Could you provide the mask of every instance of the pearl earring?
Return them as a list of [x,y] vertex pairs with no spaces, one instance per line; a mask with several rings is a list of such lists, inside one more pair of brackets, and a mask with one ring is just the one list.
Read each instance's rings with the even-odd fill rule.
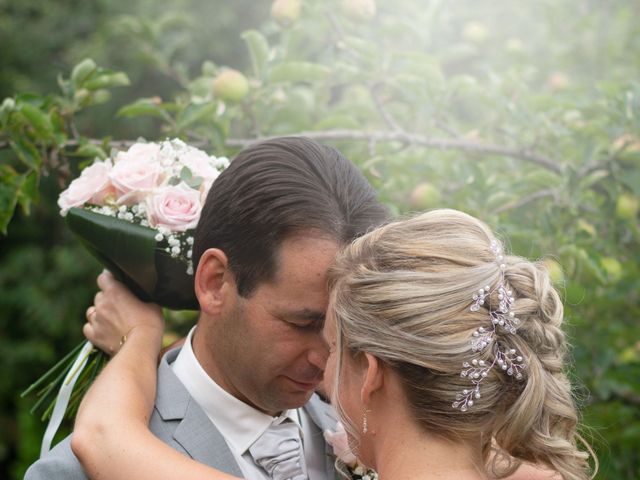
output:
[[365,434],[368,432],[367,413],[368,413],[372,410],[365,409],[363,413],[363,422],[362,433]]

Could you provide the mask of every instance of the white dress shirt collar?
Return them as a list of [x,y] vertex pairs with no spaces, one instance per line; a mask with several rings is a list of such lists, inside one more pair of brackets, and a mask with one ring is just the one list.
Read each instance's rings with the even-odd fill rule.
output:
[[262,412],[236,398],[221,387],[208,375],[197,360],[192,347],[192,339],[196,326],[190,332],[177,358],[172,366],[174,372],[190,394],[220,432],[237,455],[243,455],[248,449],[264,432],[273,423],[277,424],[289,418],[300,426],[297,410],[288,410],[283,412],[277,417],[273,417]]

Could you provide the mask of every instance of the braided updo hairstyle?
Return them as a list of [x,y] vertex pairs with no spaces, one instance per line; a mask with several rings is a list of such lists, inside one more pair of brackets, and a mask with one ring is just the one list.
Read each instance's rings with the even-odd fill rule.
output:
[[[413,417],[425,431],[456,441],[480,441],[486,470],[492,475],[502,477],[513,473],[523,461],[547,465],[568,480],[589,479],[588,453],[578,449],[578,417],[565,369],[567,345],[562,329],[563,305],[544,268],[521,257],[505,255],[502,270],[490,245],[497,240],[485,224],[467,214],[453,210],[435,210],[408,219],[387,224],[356,240],[339,255],[329,275],[333,301],[330,306],[337,327],[338,371],[334,392],[338,392],[339,370],[344,355],[372,354],[393,368],[402,382]],[[502,281],[514,294],[512,310],[520,321],[516,334],[496,329],[497,343],[522,355],[526,368],[520,381],[498,368],[492,368],[482,382],[482,396],[465,412],[453,408],[452,403],[460,392],[471,387],[468,379],[460,376],[463,363],[473,358],[469,340],[479,327],[491,325],[489,307],[498,304],[498,298],[488,298],[480,311],[471,311],[472,295],[485,285],[492,287],[491,297],[497,297],[495,286]],[[483,354],[490,363],[494,352],[488,348]]]

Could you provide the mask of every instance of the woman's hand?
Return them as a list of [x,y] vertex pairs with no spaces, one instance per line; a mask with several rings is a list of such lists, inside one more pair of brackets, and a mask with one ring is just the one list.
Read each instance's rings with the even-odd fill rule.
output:
[[83,327],[83,333],[94,345],[110,355],[115,354],[134,328],[142,327],[156,329],[162,331],[164,327],[164,320],[161,307],[155,304],[142,302],[136,297],[121,283],[116,280],[110,272],[105,271],[97,277],[97,283],[100,290],[95,296],[94,303],[86,312],[87,322]]

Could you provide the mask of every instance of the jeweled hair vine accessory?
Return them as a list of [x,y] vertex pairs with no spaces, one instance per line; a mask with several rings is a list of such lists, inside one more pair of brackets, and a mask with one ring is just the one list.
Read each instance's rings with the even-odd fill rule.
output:
[[[471,349],[476,358],[463,362],[463,368],[460,374],[461,378],[469,378],[474,388],[464,390],[456,396],[456,401],[452,403],[453,408],[458,409],[465,412],[474,405],[474,401],[481,398],[480,385],[496,365],[508,375],[520,380],[524,379],[521,371],[527,367],[523,362],[523,357],[514,349],[505,349],[497,339],[497,332],[499,328],[510,334],[515,335],[520,321],[512,310],[515,299],[511,291],[507,287],[504,275],[505,265],[501,247],[494,239],[491,243],[491,248],[496,258],[501,274],[499,282],[493,289],[487,285],[472,295],[473,302],[469,310],[476,312],[480,311],[488,297],[497,290],[499,303],[496,310],[489,304],[489,318],[491,322],[489,327],[480,327],[474,332],[470,342]],[[493,352],[493,361],[489,363],[479,357],[490,347]]]

